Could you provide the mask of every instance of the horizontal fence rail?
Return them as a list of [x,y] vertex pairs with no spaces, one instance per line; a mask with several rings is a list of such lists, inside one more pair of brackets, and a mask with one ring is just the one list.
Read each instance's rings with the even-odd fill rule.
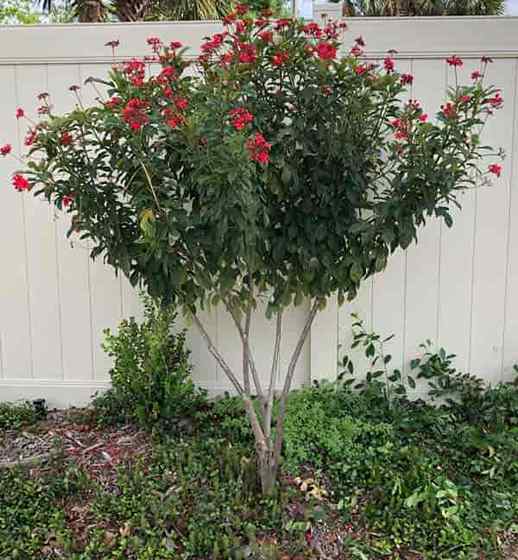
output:
[[[510,378],[513,364],[518,362],[518,154],[517,142],[518,18],[503,17],[467,18],[360,18],[349,20],[349,43],[360,34],[365,38],[369,58],[378,59],[395,47],[398,69],[415,75],[411,96],[420,100],[429,115],[437,110],[453,77],[443,59],[454,53],[466,59],[462,74],[466,82],[483,54],[494,58],[487,78],[502,89],[505,105],[485,131],[485,140],[507,151],[503,177],[491,187],[472,190],[461,197],[462,211],[456,213],[452,230],[433,219],[421,233],[418,244],[395,254],[384,272],[367,281],[356,300],[339,308],[333,299],[317,317],[297,369],[296,384],[337,376],[339,360],[351,342],[351,311],[357,311],[368,326],[383,335],[396,334],[385,350],[393,355],[394,365],[408,371],[409,361],[418,354],[420,343],[428,339],[458,355],[458,366],[493,382]],[[52,405],[83,404],[93,392],[108,387],[110,362],[100,347],[103,328],[114,328],[121,318],[141,314],[138,296],[123,276],[118,277],[100,261],[91,262],[86,244],[65,239],[68,220],[41,201],[15,192],[9,185],[16,163],[11,160],[0,160],[0,243],[2,262],[0,281],[0,400],[46,397]],[[0,143],[9,141],[20,150],[25,130],[14,118],[15,107],[22,106],[29,112],[36,108],[35,95],[46,90],[58,112],[72,109],[76,100],[67,89],[91,76],[103,77],[113,62],[147,53],[146,37],[181,41],[195,56],[204,37],[222,29],[219,22],[173,22],[167,23],[49,25],[0,27]],[[189,328],[188,340],[195,369],[195,379],[215,394],[231,388],[196,332]],[[228,315],[219,309],[203,317],[209,332],[232,366],[240,367],[239,338]],[[251,336],[259,369],[267,373],[273,347],[273,325],[259,313]],[[292,310],[287,318],[280,367],[285,367],[308,312],[307,304]],[[97,93],[85,86],[81,94],[85,103],[92,103]],[[116,39],[120,41],[115,60],[104,43]]]

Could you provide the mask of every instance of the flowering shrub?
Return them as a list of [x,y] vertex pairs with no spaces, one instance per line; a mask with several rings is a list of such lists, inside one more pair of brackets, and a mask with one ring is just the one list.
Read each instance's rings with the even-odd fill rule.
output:
[[[324,26],[290,19],[271,20],[269,11],[254,19],[242,4],[224,19],[225,30],[206,39],[196,60],[187,61],[181,44],[150,37],[151,56],[114,65],[109,75],[108,96],[93,107],[83,108],[77,86],[71,88],[80,100],[77,109],[66,115],[55,115],[47,96],[40,96],[42,121],[32,126],[26,140],[30,155],[37,155],[12,182],[17,190],[32,190],[71,215],[71,232],[92,240],[92,257],[102,254],[108,263],[124,272],[133,284],[143,283],[150,293],[179,303],[194,316],[212,352],[238,392],[249,400],[252,379],[262,407],[258,416],[248,407],[262,456],[277,465],[280,445],[274,446],[270,428],[274,375],[267,391],[261,387],[248,340],[251,312],[260,296],[268,299],[268,314],[277,313],[277,333],[272,372],[279,357],[282,309],[310,298],[313,305],[289,366],[283,390],[286,395],[311,321],[328,296],[338,292],[339,301],[355,296],[362,280],[385,267],[389,254],[410,244],[429,215],[442,217],[449,227],[453,222],[449,210],[458,192],[476,185],[484,174],[500,175],[501,167],[496,161],[483,162],[483,157],[498,154],[480,143],[479,133],[487,117],[503,104],[499,91],[483,82],[487,58],[468,85],[456,85],[432,122],[417,100],[401,101],[414,76],[398,73],[395,57],[389,52],[382,65],[370,64],[363,54],[365,41],[358,36],[347,53],[342,42],[346,23],[331,22]],[[201,306],[223,301],[234,318],[243,343],[244,367],[242,383],[216,350],[195,314]],[[459,74],[462,60],[454,55],[446,62]],[[276,430],[282,442],[282,419]],[[114,50],[119,42],[112,41],[107,46]],[[185,71],[194,65],[194,75]]]

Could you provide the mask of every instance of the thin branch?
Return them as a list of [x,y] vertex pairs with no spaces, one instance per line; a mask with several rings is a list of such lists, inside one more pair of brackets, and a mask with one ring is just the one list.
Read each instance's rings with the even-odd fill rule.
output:
[[235,324],[241,338],[244,347],[246,347],[246,353],[250,367],[252,377],[257,394],[261,401],[264,402],[264,395],[255,363],[249,343],[249,339],[244,330],[234,310],[228,302],[224,298],[223,300],[225,305]]
[[283,394],[289,392],[291,385],[295,369],[303,347],[309,333],[312,324],[318,310],[319,304],[320,303],[317,299],[314,303],[311,309],[291,358],[288,368],[283,390]]
[[150,189],[156,204],[159,211],[162,212],[162,208],[161,207],[155,190],[152,183],[150,175],[145,165],[142,161],[139,161],[142,167],[148,183]]
[[311,326],[318,310],[320,301],[316,300],[313,305],[308,316],[291,358],[286,377],[279,405],[279,414],[277,420],[273,460],[276,469],[280,460],[284,433],[284,421],[285,417],[287,396],[289,392],[291,385],[295,369],[303,347],[311,328]]
[[209,350],[223,370],[238,392],[242,396],[246,411],[251,423],[251,425],[255,438],[257,447],[260,452],[264,453],[268,451],[268,447],[262,427],[250,396],[246,394],[243,388],[226,362],[213,343],[208,333],[198,317],[194,313],[193,320],[205,340]]
[[218,350],[213,343],[208,333],[203,325],[197,315],[193,314],[193,320],[199,330],[207,345],[209,351],[213,356],[240,395],[244,395],[244,390],[236,377]]
[[282,331],[282,321],[283,311],[281,308],[277,313],[275,338],[275,342],[268,391],[266,406],[265,421],[265,427],[266,435],[269,439],[271,432],[271,422],[273,406],[275,375],[277,374],[279,361]]
[[[243,344],[243,372],[244,384],[245,392],[249,395],[251,394],[250,387],[250,373],[249,352],[249,348],[247,344]],[[244,333],[247,340],[249,339],[250,330],[251,322],[251,307],[249,306],[246,313],[245,322]]]

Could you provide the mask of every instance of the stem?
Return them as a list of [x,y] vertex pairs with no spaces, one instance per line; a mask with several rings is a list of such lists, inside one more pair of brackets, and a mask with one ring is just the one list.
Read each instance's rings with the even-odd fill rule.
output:
[[162,213],[162,209],[160,205],[157,197],[156,192],[153,186],[150,175],[146,167],[142,161],[140,161],[140,163],[142,167],[148,183],[150,189],[156,204],[157,208]]
[[227,300],[223,299],[224,303],[234,322],[241,338],[243,346],[246,350],[246,353],[252,376],[257,395],[263,404],[264,402],[264,395],[255,363],[249,343],[249,339],[244,330],[234,310]]
[[273,456],[274,468],[277,469],[280,461],[284,434],[284,421],[286,413],[286,404],[287,398],[291,385],[295,369],[303,347],[311,328],[311,326],[318,310],[320,301],[316,300],[311,309],[296,346],[289,364],[287,373],[279,405],[279,413],[276,424],[276,429],[274,451]]
[[239,394],[244,396],[244,390],[236,377],[218,350],[213,343],[210,337],[197,315],[193,314],[193,320],[207,344],[209,352],[212,354]]
[[276,329],[275,341],[269,385],[266,405],[265,424],[266,436],[269,438],[271,434],[271,421],[273,406],[274,387],[275,377],[278,370],[278,366],[280,355],[280,350],[282,330],[282,318],[283,312],[282,309],[277,312]]
[[[249,351],[249,345],[244,343],[243,344],[243,370],[244,384],[245,392],[249,395],[251,394],[250,381],[250,374]],[[251,321],[251,307],[249,306],[246,313],[244,333],[246,340],[249,340],[250,327]]]

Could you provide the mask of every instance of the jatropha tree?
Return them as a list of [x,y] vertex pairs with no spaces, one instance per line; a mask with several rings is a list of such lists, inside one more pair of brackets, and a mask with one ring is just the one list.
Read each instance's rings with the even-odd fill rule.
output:
[[[107,81],[107,99],[100,94],[97,105],[84,108],[78,86],[71,87],[78,99],[77,108],[66,115],[55,115],[46,94],[41,95],[40,122],[32,124],[25,142],[29,149],[26,166],[12,178],[17,190],[31,190],[71,216],[70,234],[90,240],[93,258],[101,254],[106,262],[124,273],[134,285],[143,284],[151,295],[181,306],[200,330],[212,354],[243,401],[253,430],[263,492],[272,492],[280,465],[287,397],[301,351],[314,318],[330,296],[337,295],[339,301],[354,298],[363,280],[384,268],[391,253],[410,244],[428,217],[438,216],[451,226],[450,207],[459,193],[502,171],[499,163],[481,161],[496,152],[480,144],[479,133],[488,116],[502,105],[501,93],[483,82],[489,60],[485,58],[467,86],[456,83],[432,123],[416,100],[404,101],[413,76],[398,73],[391,52],[379,67],[363,57],[364,40],[358,36],[347,53],[340,42],[347,25],[333,22],[323,26],[290,19],[271,20],[267,11],[258,20],[250,17],[246,6],[240,5],[224,19],[225,30],[205,40],[196,60],[187,60],[181,44],[150,37],[151,56],[114,64]],[[235,323],[243,348],[242,371],[233,370],[214,344],[198,313],[212,304],[225,306]],[[272,414],[285,309],[309,301],[309,313],[293,351],[278,398],[278,410]],[[260,301],[266,301],[266,312],[276,323],[271,365],[264,376],[258,371],[250,338],[252,316]],[[446,61],[458,74],[463,62],[455,55]]]

